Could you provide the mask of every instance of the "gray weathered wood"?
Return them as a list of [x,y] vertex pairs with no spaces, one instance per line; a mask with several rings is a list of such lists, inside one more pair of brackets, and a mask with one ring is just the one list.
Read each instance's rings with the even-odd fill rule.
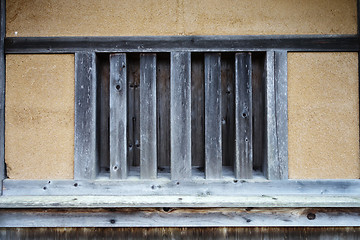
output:
[[153,179],[157,177],[157,142],[156,107],[156,54],[141,54],[140,57],[140,172],[141,178],[146,179]]
[[235,124],[236,128],[235,133],[235,157],[234,168],[235,178],[252,178],[253,164],[253,152],[252,137],[253,133],[252,128],[252,62],[250,53],[237,53],[235,56]]
[[95,179],[98,173],[99,167],[98,157],[97,134],[96,127],[97,123],[96,118],[96,96],[97,90],[96,67],[96,57],[95,53],[92,52],[88,53],[75,53],[75,116],[74,163],[74,179]]
[[6,13],[5,0],[1,0],[0,3],[0,59],[0,196],[2,193],[2,180],[6,177],[5,160],[5,87],[6,83],[5,74],[5,64],[4,43],[6,27],[5,23],[6,19]]
[[240,51],[262,51],[277,50],[300,51],[331,51],[359,51],[358,35],[260,35],[246,36],[242,35],[226,36],[213,36],[143,36],[121,37],[20,37],[10,37],[5,39],[5,53],[72,53],[82,51],[113,52],[161,52],[182,51],[205,52]]
[[218,179],[222,177],[222,152],[221,111],[221,55],[217,53],[207,53],[205,56],[204,66],[205,70],[205,175],[207,179]]
[[275,90],[276,98],[275,96],[276,116],[276,131],[277,137],[278,159],[278,173],[276,174],[278,179],[288,179],[288,108],[287,85],[287,51],[275,51],[274,82],[275,80]]
[[209,208],[194,210],[196,209],[162,208],[141,208],[139,209],[113,209],[113,211],[93,209],[88,209],[87,211],[72,209],[56,210],[58,209],[26,209],[12,210],[4,209],[0,210],[0,227],[221,227],[219,226],[233,227],[268,226],[266,227],[295,226],[306,226],[310,227],[331,226],[360,226],[360,212],[358,208],[351,211],[341,208],[330,209],[312,208],[255,208],[251,209],[245,208],[231,208],[213,209]]
[[265,149],[263,170],[266,177],[271,180],[280,179],[279,170],[278,172],[279,167],[277,142],[276,121],[276,103],[274,71],[275,54],[274,51],[269,51],[266,53],[265,68],[266,75],[265,84],[265,102],[266,120]]
[[170,86],[171,92],[171,107],[170,109],[171,121],[171,179],[186,179],[191,177],[191,52],[171,52],[171,82]]
[[[58,196],[85,195],[98,196],[157,196],[161,198],[162,196],[177,195],[198,196],[209,197],[214,196],[227,198],[243,196],[270,196],[274,195],[288,196],[297,195],[305,198],[311,196],[337,196],[360,197],[360,185],[359,180],[293,180],[267,181],[263,179],[256,179],[255,175],[254,178],[247,180],[236,180],[233,178],[218,180],[210,180],[202,178],[191,180],[171,180],[163,178],[159,178],[156,180],[143,180],[133,177],[129,177],[126,181],[122,180],[116,181],[107,179],[94,181],[80,180],[14,180],[8,179],[4,180],[4,196],[49,196],[53,195]],[[193,176],[197,174],[193,172]]]
[[266,53],[266,60],[265,64],[267,76],[266,77],[266,95],[265,99],[266,119],[266,154],[264,154],[264,172],[266,177],[271,180],[282,179],[288,179],[288,172],[287,129],[287,52],[275,52],[271,51]]
[[77,195],[65,196],[2,196],[0,199],[0,208],[127,208],[158,207],[163,207],[167,208],[172,207],[212,208],[233,207],[256,207],[263,208],[286,207],[296,208],[297,207],[337,207],[360,208],[360,196],[336,196],[308,195],[304,196],[300,195],[276,195],[271,195],[230,196],[197,196],[181,195],[153,196],[113,196],[105,196],[101,195],[97,196],[81,196]]
[[110,55],[110,84],[109,88],[110,96],[110,163],[110,179],[126,179],[128,174],[128,169],[127,154],[128,150],[127,131],[127,67],[126,54],[114,54]]

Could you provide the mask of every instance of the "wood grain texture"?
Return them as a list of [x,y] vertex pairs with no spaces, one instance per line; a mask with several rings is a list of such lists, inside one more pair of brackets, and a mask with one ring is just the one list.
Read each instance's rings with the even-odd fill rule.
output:
[[253,119],[252,94],[252,59],[250,53],[236,53],[235,56],[235,155],[234,168],[235,178],[252,178],[253,166],[253,134],[252,123]]
[[171,115],[171,179],[186,179],[191,177],[191,135],[191,68],[191,52],[171,52],[171,82],[170,86],[171,90],[171,109],[170,107]]
[[179,195],[157,196],[101,196],[80,196],[76,195],[66,196],[4,196],[0,198],[0,207],[3,208],[58,208],[118,208],[155,207],[163,207],[170,208],[174,207],[205,208],[214,208],[223,207],[227,208],[234,207],[248,207],[271,208],[283,207],[286,208],[290,207],[294,208],[301,207],[319,207],[334,208],[338,207],[349,208],[360,208],[360,197],[348,196],[338,196],[306,195],[273,195],[229,196],[199,196]]
[[319,51],[359,51],[359,43],[357,35],[276,35],[266,36],[258,35],[244,36],[240,35],[232,36],[216,36],[213,35],[209,36],[152,36],[112,37],[11,37],[5,38],[5,52],[18,54],[21,53],[73,53],[82,51],[113,52],[160,52],[183,51],[206,52],[241,51],[262,51],[273,50],[310,51],[314,52]]
[[110,135],[110,179],[126,179],[128,174],[128,154],[127,156],[128,148],[127,125],[127,111],[128,107],[127,100],[127,67],[126,54],[112,54],[110,57],[110,84],[109,88],[110,96]]
[[6,106],[5,113],[6,119],[5,156],[9,178],[16,179],[71,179],[74,175],[74,94],[74,55],[7,55],[6,60]]
[[311,240],[326,239],[342,239],[355,240],[359,238],[360,232],[360,227],[206,227],[196,228],[192,227],[188,228],[181,227],[173,228],[166,227],[138,228],[118,227],[114,228],[110,227],[98,228],[42,228],[0,228],[0,235],[2,239],[80,239],[97,239],[106,238],[129,239],[162,239],[166,240],[181,239],[211,239],[215,240],[230,239],[236,239],[240,238],[246,240],[251,240],[256,239],[267,240],[272,239],[277,240],[302,238]]
[[345,227],[354,226],[360,227],[360,211],[357,209],[351,211],[343,208],[327,209],[317,208],[219,208],[201,208],[197,209],[177,208],[139,208],[137,209],[63,209],[59,210],[49,209],[26,209],[8,210],[4,209],[0,210],[0,226],[3,227],[195,227],[252,227],[256,226],[279,227],[301,226],[314,227],[328,227],[341,226]]
[[74,145],[74,179],[95,179],[99,171],[98,152],[97,115],[96,117],[97,109],[97,88],[96,55],[92,52],[85,53],[76,53],[75,56],[75,128],[74,136],[75,134]]
[[157,136],[156,105],[156,54],[141,54],[140,57],[140,172],[141,178],[149,179],[153,179],[157,177]]
[[106,0],[101,2],[94,0],[71,1],[63,0],[42,0],[38,1],[16,0],[7,0],[7,36],[90,36],[169,35],[208,35],[295,34],[356,34],[357,28],[357,19],[356,0],[331,1],[323,0],[314,1],[306,0],[300,4],[296,1],[284,1],[272,0],[268,1],[252,0],[237,2],[229,0],[224,1],[210,0],[150,1],[126,1]]
[[288,76],[289,152],[289,177],[296,179],[312,179],[351,178],[358,179],[360,175],[359,152],[359,101],[358,84],[359,80],[358,53],[288,53]]
[[4,196],[70,196],[74,195],[83,196],[89,195],[96,196],[152,196],[161,198],[163,196],[199,196],[211,199],[212,196],[225,198],[238,197],[260,196],[267,197],[271,200],[270,196],[275,195],[288,196],[297,195],[301,196],[305,199],[311,196],[337,196],[360,197],[359,181],[355,180],[301,180],[279,181],[268,181],[254,177],[253,179],[245,180],[236,180],[232,178],[220,180],[199,179],[185,180],[171,180],[167,179],[145,180],[130,178],[126,181],[100,180],[95,181],[75,180],[20,180],[4,179]]
[[208,179],[222,178],[222,148],[221,105],[221,55],[217,53],[208,53],[204,55],[205,83],[205,177]]

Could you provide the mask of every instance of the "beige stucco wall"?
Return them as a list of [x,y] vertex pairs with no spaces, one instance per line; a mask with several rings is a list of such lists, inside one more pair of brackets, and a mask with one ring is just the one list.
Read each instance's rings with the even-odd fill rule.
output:
[[[179,0],[175,1],[155,0],[78,0],[7,0],[7,36],[81,36],[196,35],[239,35],[262,34],[356,34],[356,0],[247,0],[243,1],[223,0]],[[358,78],[357,57],[356,53],[290,53],[289,58],[289,170],[290,178],[359,178],[358,95]],[[9,178],[24,179],[73,178],[74,64],[73,55],[7,55],[6,70],[6,160]]]
[[358,53],[288,53],[288,102],[289,146],[289,178],[353,178],[358,179],[360,175],[359,148],[359,122],[358,69]]
[[164,35],[238,35],[261,34],[356,34],[356,0],[243,0],[239,1],[231,0],[103,0],[7,0],[7,36],[74,36],[79,35],[83,36]]
[[6,55],[6,95],[5,158],[9,178],[18,179],[54,179],[73,178],[74,130],[74,55]]

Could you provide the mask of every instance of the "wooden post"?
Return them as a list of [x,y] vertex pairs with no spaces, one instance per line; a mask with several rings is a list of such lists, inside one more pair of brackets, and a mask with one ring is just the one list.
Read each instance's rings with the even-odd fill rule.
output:
[[110,57],[110,84],[109,88],[110,94],[110,179],[126,179],[128,174],[127,153],[127,104],[127,67],[126,54],[112,54]]
[[74,179],[95,179],[98,173],[99,167],[98,159],[96,125],[96,95],[97,91],[96,68],[96,56],[94,52],[87,52],[83,53],[75,53],[75,116],[74,163]]
[[253,162],[252,128],[252,72],[251,53],[237,53],[235,56],[235,127],[235,157],[234,168],[235,178],[252,178]]
[[171,82],[170,86],[171,92],[171,143],[171,179],[187,179],[191,177],[191,52],[171,52]]
[[265,67],[267,72],[266,83],[266,95],[265,99],[266,117],[266,154],[264,154],[264,172],[266,177],[271,180],[288,179],[288,153],[287,149],[288,143],[287,120],[287,51],[279,52],[269,51],[266,55]]
[[157,144],[156,125],[156,54],[141,54],[140,57],[140,174],[141,178],[146,179],[153,179],[157,177],[157,149],[156,142]]
[[207,53],[205,56],[205,177],[208,179],[218,179],[222,178],[222,144],[221,121],[221,55],[217,53]]

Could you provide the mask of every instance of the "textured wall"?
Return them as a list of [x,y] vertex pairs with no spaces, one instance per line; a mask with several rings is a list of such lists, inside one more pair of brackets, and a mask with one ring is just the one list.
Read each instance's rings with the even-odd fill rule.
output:
[[[148,35],[196,35],[287,34],[356,34],[356,0],[268,0],[239,1],[223,0],[188,0],[168,1],[82,0],[78,1],[64,0],[7,0],[7,36],[51,36]],[[359,178],[358,100],[357,83],[358,78],[357,55],[353,53],[305,54],[289,54],[289,169],[291,178]],[[7,55],[6,125],[6,161],[10,178],[73,178],[73,141],[74,61],[72,55]]]
[[46,179],[73,178],[74,130],[74,55],[7,55],[6,60],[6,109],[5,158],[7,166],[7,171],[9,178],[20,179]]
[[359,152],[359,116],[358,75],[358,53],[289,53],[288,58],[288,95],[289,137],[289,178],[360,178]]
[[134,0],[82,0],[78,1],[66,0],[7,0],[7,36],[71,36],[80,35],[84,36],[151,35],[213,35],[274,34],[356,34],[356,0],[244,0],[240,1],[228,0]]

